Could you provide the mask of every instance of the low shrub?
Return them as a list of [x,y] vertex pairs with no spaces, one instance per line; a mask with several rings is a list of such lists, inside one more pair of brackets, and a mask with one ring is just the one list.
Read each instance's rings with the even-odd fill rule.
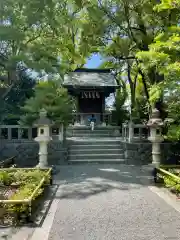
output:
[[[19,219],[20,215],[24,215],[28,217],[31,212],[31,205],[32,201],[39,197],[44,191],[45,184],[46,185],[50,183],[50,179],[51,177],[49,173],[47,176],[47,170],[34,169],[30,170],[20,169],[10,169],[8,170],[1,170],[0,173],[0,184],[6,186],[16,186],[17,190],[8,198],[8,200],[12,200],[12,203],[8,203],[6,202],[0,203],[0,209],[4,208],[11,216],[16,217],[16,220]],[[44,178],[45,178],[43,182],[42,186],[37,189],[38,186],[43,179]],[[17,203],[13,203],[14,199],[15,201],[19,200],[23,202]],[[36,190],[35,194],[34,194],[32,199],[31,200],[32,193]],[[25,200],[24,202],[22,201]]]
[[[165,174],[161,172],[159,174],[160,179],[164,180],[163,181],[164,186],[169,189],[174,193],[178,195],[180,194],[180,181],[177,181],[179,180],[175,177],[180,175],[178,174],[176,174],[176,170],[174,169],[168,169],[168,172],[172,174],[174,174],[172,175]],[[173,175],[175,176],[173,178]]]

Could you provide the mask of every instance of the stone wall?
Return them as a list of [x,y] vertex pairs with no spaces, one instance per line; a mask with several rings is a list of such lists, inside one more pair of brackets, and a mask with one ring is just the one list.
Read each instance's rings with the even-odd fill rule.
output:
[[[124,152],[124,154],[127,164],[138,165],[145,165],[151,163],[152,163],[152,145],[150,142],[146,141],[147,142],[134,142],[128,143],[130,142],[124,142],[122,143]],[[177,162],[175,160],[174,154],[172,151],[172,143],[167,143],[163,142],[165,143],[161,143],[161,163],[164,164],[177,164]]]
[[[15,163],[16,163],[18,167],[31,167],[35,166],[38,162],[38,157],[39,145],[35,141],[27,140],[17,140],[5,141],[4,139],[3,147],[0,151],[0,158],[1,160],[5,159],[9,157],[16,156],[16,158]],[[64,164],[67,158],[67,149],[66,144],[60,141],[51,141],[48,146],[48,161],[49,165],[55,165]]]
[[165,143],[161,144],[162,157],[162,164],[174,164],[172,165],[176,164],[180,165],[180,143],[172,142],[163,142]]
[[147,142],[143,143],[135,142],[130,143],[126,142],[122,142],[123,146],[124,154],[126,161],[127,164],[138,165],[145,165],[149,163],[151,163],[151,155],[152,147],[151,143]]

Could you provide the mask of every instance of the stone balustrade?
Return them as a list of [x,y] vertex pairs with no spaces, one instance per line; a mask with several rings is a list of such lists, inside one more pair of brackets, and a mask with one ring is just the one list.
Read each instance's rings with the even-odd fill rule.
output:
[[149,131],[148,127],[144,124],[136,124],[129,122],[130,123],[126,123],[122,124],[122,135],[123,141],[131,142],[134,141],[138,141],[147,140],[149,135]]
[[[36,136],[37,138],[37,128],[24,126],[16,125],[0,125],[0,140],[5,139],[9,141],[18,140],[33,140]],[[51,127],[51,136],[53,140],[61,140],[61,142],[64,138],[64,130],[63,125],[59,126],[55,126]]]
[[[32,127],[33,128],[23,126],[15,125],[0,125],[0,160],[1,160],[15,156],[15,164],[19,167],[35,167],[38,163],[38,155],[39,147],[38,143],[33,140],[37,135],[37,129]],[[67,158],[67,145],[65,141],[63,141],[65,137],[65,132],[62,124],[61,126],[53,126],[51,129],[51,133],[52,141],[48,145],[48,161],[49,165],[64,164]]]
[[112,123],[112,113],[73,113],[72,123],[73,125],[77,123],[81,125],[87,125],[89,124],[88,120],[92,115],[93,114],[95,116],[97,124],[100,125],[98,124],[103,124],[108,125]]

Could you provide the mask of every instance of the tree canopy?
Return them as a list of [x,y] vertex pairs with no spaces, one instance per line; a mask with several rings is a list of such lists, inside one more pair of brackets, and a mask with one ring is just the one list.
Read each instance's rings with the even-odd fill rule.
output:
[[81,27],[83,20],[79,11],[80,11],[78,7],[70,1],[58,1],[54,0],[44,1],[39,1],[35,0],[29,1],[16,0],[18,1],[8,0],[2,0],[0,4],[0,65],[1,67],[0,72],[3,80],[6,78],[9,84],[10,83],[17,79],[16,72],[17,63],[22,62],[29,68],[38,71],[44,70],[48,73],[53,72],[57,72],[62,73],[67,70],[78,66],[84,64],[85,58],[88,55],[87,46],[84,47],[80,45]]
[[23,125],[29,125],[31,126],[35,120],[39,117],[39,113],[41,109],[45,109],[47,111],[47,115],[54,123],[55,124],[59,124],[61,123],[68,124],[71,119],[72,115],[73,105],[73,101],[68,94],[66,89],[62,88],[57,81],[56,81],[50,80],[52,81],[40,82],[35,86],[35,92],[34,96],[28,99],[25,104],[22,108],[23,114],[21,117],[20,122]]
[[36,81],[28,72],[26,68],[22,67],[19,73],[19,81],[10,88],[7,93],[5,99],[0,98],[0,120],[1,124],[5,124],[16,125],[22,113],[21,106],[25,105],[26,100],[34,95],[34,87],[36,83]]
[[[1,101],[1,119],[3,121],[16,113],[20,115],[20,111],[11,112],[15,105],[19,107],[24,104],[18,91],[26,91],[22,86],[25,80],[27,85],[29,83],[29,88],[33,88],[32,80],[26,81],[28,77],[23,75],[23,81],[22,78],[22,73],[19,69],[19,65],[23,65],[27,69],[29,69],[33,72],[51,74],[57,74],[62,78],[67,71],[75,69],[75,68],[81,66],[85,63],[85,59],[89,53],[86,46],[80,44],[81,31],[81,27],[83,20],[81,17],[80,10],[72,1],[56,1],[58,0],[40,1],[35,0],[29,1],[25,1],[19,0],[15,1],[11,0],[2,0],[0,3],[0,65]],[[25,94],[26,98],[30,97],[28,92],[33,89],[29,89]]]
[[[158,91],[158,84],[164,81],[164,76],[157,69],[154,65],[149,65],[148,68],[144,68],[143,61],[141,56],[149,53],[149,46],[154,43],[157,36],[164,31],[165,27],[169,24],[169,16],[165,13],[159,10],[162,7],[163,1],[161,5],[155,0],[143,0],[139,1],[135,0],[115,0],[99,1],[95,0],[89,2],[85,1],[81,1],[82,8],[85,9],[87,15],[85,24],[84,25],[84,31],[85,41],[89,43],[95,51],[101,52],[101,53],[106,59],[106,64],[115,68],[119,73],[127,75],[125,79],[128,83],[130,88],[131,104],[132,113],[136,107],[138,96],[138,91],[144,94],[147,100],[147,104],[151,107],[152,101],[151,94],[153,94],[154,85]],[[160,91],[154,103],[161,110],[163,110],[162,103],[162,95]],[[95,29],[92,35],[90,33],[89,29]]]
[[[8,84],[18,80],[17,67],[21,61],[25,66],[38,72],[57,73],[63,77],[65,73],[78,67],[83,66],[87,58],[93,53],[97,53],[101,54],[104,61],[101,67],[113,69],[117,77],[117,83],[122,87],[117,96],[116,106],[121,105],[124,100],[123,91],[125,86],[128,97],[131,101],[131,119],[136,118],[148,117],[151,112],[151,108],[155,106],[160,110],[163,120],[167,115],[166,110],[173,113],[176,120],[178,119],[177,113],[174,112],[174,99],[177,101],[179,94],[179,77],[180,73],[179,60],[179,52],[180,30],[179,24],[180,12],[180,4],[178,0],[89,0],[58,0],[40,1],[34,0],[25,2],[21,0],[16,1],[8,0],[2,0],[0,11],[1,15],[0,34],[0,73],[2,81],[6,76]],[[143,115],[142,108],[143,108],[147,114]]]

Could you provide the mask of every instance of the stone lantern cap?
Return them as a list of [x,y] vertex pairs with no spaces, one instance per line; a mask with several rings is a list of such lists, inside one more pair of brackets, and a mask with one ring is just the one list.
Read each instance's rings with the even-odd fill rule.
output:
[[158,109],[154,108],[152,111],[152,113],[151,117],[148,122],[147,125],[147,126],[152,127],[160,127],[164,126],[164,123],[160,117],[160,113]]
[[38,119],[34,122],[34,126],[38,126],[49,125],[47,126],[53,125],[53,122],[48,118],[47,117],[47,111],[45,109],[41,109],[40,113],[39,114],[39,119]]

